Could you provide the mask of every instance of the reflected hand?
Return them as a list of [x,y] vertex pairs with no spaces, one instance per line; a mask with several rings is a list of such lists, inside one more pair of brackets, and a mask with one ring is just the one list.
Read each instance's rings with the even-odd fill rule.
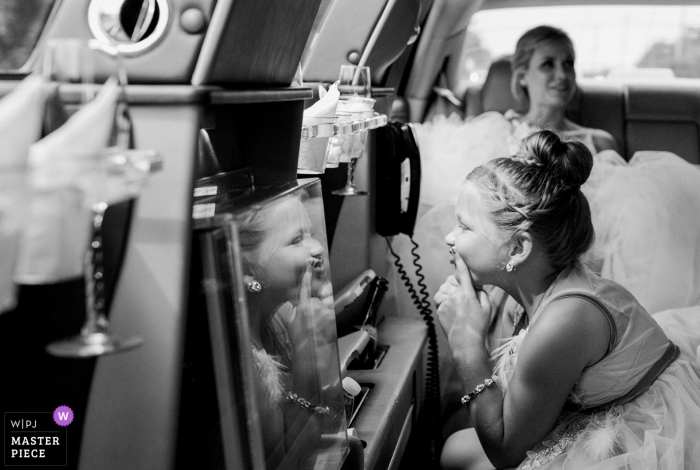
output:
[[491,305],[488,295],[483,290],[474,288],[470,271],[460,256],[455,254],[456,275],[449,276],[434,298],[437,307],[438,319],[452,347],[463,342],[467,337],[483,339],[486,335],[490,324]]
[[313,266],[309,263],[306,267],[301,279],[299,289],[299,295],[290,326],[292,336],[306,336],[306,332],[310,329],[314,315],[314,305],[312,301],[312,295]]

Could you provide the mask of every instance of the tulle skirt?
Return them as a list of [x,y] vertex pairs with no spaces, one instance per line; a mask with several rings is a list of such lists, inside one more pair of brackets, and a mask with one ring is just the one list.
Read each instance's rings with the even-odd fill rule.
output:
[[592,415],[572,415],[562,421],[541,444],[528,453],[528,457],[518,468],[566,469],[619,470],[654,469],[672,470],[685,469],[700,469],[700,370],[697,353],[700,342],[700,307],[667,310],[653,316],[667,335],[681,350],[681,356],[669,366],[646,392],[625,405],[616,407],[608,413],[602,412]]
[[592,175],[582,189],[589,201],[596,235],[595,245],[590,254],[598,259],[600,276],[613,280],[626,287],[651,314],[668,309],[700,305],[700,218],[696,215],[700,204],[700,168],[669,152],[637,152],[628,163],[611,150],[596,154]]
[[700,468],[700,369],[694,362],[681,357],[668,367],[650,388],[638,398],[607,413],[602,412],[592,417],[574,416],[566,420],[537,448],[528,453],[528,458],[517,468],[613,470],[656,469],[674,470]]

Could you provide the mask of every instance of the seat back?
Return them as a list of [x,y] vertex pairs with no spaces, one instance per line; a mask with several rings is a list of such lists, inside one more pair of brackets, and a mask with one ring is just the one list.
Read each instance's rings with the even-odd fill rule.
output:
[[469,87],[466,92],[463,101],[465,108],[465,117],[473,117],[488,111],[495,111],[503,113],[510,109],[518,109],[518,103],[510,90],[510,86],[512,73],[510,56],[504,56],[492,62],[484,82],[481,86]]
[[662,150],[674,153],[694,164],[700,164],[700,80],[689,79],[672,88],[668,85],[642,84],[628,85],[625,90],[626,98],[626,113],[625,132],[627,137],[629,157],[639,150]]

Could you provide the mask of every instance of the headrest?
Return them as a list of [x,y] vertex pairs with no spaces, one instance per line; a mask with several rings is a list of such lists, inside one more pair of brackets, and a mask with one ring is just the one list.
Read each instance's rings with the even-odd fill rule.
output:
[[510,109],[518,109],[518,103],[512,94],[510,88],[512,73],[510,56],[504,56],[494,61],[490,66],[484,83],[481,90],[481,98],[482,112],[493,111],[504,113]]

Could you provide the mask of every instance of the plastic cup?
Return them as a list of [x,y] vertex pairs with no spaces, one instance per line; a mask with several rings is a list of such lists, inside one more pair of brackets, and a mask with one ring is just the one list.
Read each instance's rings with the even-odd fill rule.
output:
[[303,135],[300,144],[297,174],[322,174],[325,172],[329,151],[330,144],[329,139],[334,133],[334,125],[337,121],[337,117],[334,116],[330,117],[303,117],[303,125],[307,130],[307,136]]
[[352,123],[361,120],[363,117],[363,112],[359,111],[353,112],[345,112],[339,113],[339,122],[341,129],[345,128],[346,132],[342,137],[339,142],[338,158],[340,163],[348,163],[352,157],[354,147],[356,142],[357,134],[352,132]]
[[326,164],[326,168],[337,168],[341,160],[341,156],[343,152],[343,146],[347,136],[342,132],[342,128],[351,122],[352,117],[351,113],[345,113],[337,112],[336,115],[339,127],[337,135],[335,135],[329,138],[329,147],[328,156]]
[[[353,97],[345,97],[341,96],[337,108],[337,112],[350,113],[353,121],[358,121],[372,117],[373,109],[376,100],[371,98]],[[346,137],[346,142],[351,140],[351,145],[344,145],[340,160],[342,162],[348,162],[352,159],[360,158],[364,152],[367,135],[366,129],[352,134]]]

